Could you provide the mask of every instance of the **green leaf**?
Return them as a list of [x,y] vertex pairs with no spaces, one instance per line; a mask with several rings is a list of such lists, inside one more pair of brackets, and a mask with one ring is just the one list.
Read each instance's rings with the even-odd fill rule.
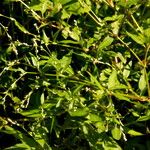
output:
[[99,116],[95,114],[90,113],[87,117],[90,121],[95,122],[103,121],[101,120],[103,119]]
[[44,42],[46,46],[48,45],[50,40],[49,39],[46,34],[44,30],[42,30],[43,32],[43,37],[42,37]]
[[51,8],[52,8],[52,2],[51,2],[48,0],[31,0],[30,4],[29,2],[29,7],[35,11],[40,11],[42,14],[43,15],[46,11],[47,10]]
[[69,111],[70,116],[75,117],[82,117],[87,116],[89,112],[89,108],[87,107],[83,108],[78,108],[75,110]]
[[114,35],[118,35],[120,27],[124,17],[124,15],[119,15],[117,20],[112,23],[111,22],[112,31]]
[[122,132],[120,128],[116,127],[114,127],[111,131],[112,135],[114,139],[119,140],[121,139]]
[[70,32],[69,34],[71,38],[75,40],[75,41],[79,41],[79,37],[77,33],[75,32]]
[[[60,3],[64,5],[66,4],[67,6],[67,3],[70,4],[72,0],[54,0],[54,4],[57,5],[55,4]],[[75,0],[75,1],[76,1],[77,0]]]
[[116,70],[113,70],[108,80],[108,89],[112,90],[119,89],[126,89],[127,87],[127,86],[122,84],[118,81],[117,72]]
[[33,66],[37,67],[38,69],[39,67],[39,63],[37,57],[35,57],[31,52],[30,54]]
[[124,100],[129,101],[131,100],[123,94],[119,93],[115,93],[117,92],[113,93],[114,96],[120,100]]
[[142,136],[143,134],[134,130],[129,130],[127,133],[134,136]]
[[29,110],[20,112],[20,114],[22,114],[24,116],[33,118],[37,118],[42,117],[42,114],[40,109],[32,109],[34,110]]
[[27,34],[31,34],[32,35],[28,30],[15,19],[13,18],[11,18],[12,22],[13,20],[15,24],[18,28],[20,30],[24,33]]
[[131,70],[132,62],[131,60],[127,65],[125,65],[123,72],[123,76],[126,78],[128,78],[130,74]]
[[139,88],[141,91],[141,92],[145,90],[147,85],[146,80],[145,71],[144,70],[140,71],[142,72],[142,76],[141,74],[139,81],[138,85],[139,83]]
[[144,116],[142,116],[137,119],[137,121],[145,121],[150,120],[150,116],[148,115]]
[[110,137],[105,138],[105,140],[103,144],[103,146],[104,150],[122,150],[122,149],[119,145],[114,139],[109,136]]
[[139,1],[140,0],[120,0],[119,2],[119,6],[120,5],[124,7],[131,7],[133,5],[137,5]]
[[41,99],[41,105],[43,105],[45,100],[44,95],[44,93],[42,93],[41,96],[40,101]]
[[6,150],[19,150],[17,149],[22,150],[26,150],[24,149],[29,150],[31,147],[25,143],[18,143],[20,144],[15,144],[15,145],[5,149]]
[[63,8],[61,17],[62,21],[64,19],[66,19],[70,17],[70,14],[64,9]]
[[106,132],[107,128],[106,124],[104,120],[100,121],[95,123],[95,127],[97,128],[99,133]]
[[100,44],[98,48],[98,50],[101,50],[107,47],[112,44],[112,42],[115,40],[111,37],[107,36]]
[[137,36],[137,34],[133,34],[126,31],[127,34],[131,39],[132,37],[132,41],[133,40],[137,43],[143,46],[144,46],[145,40],[144,35],[139,33]]
[[136,131],[132,129],[126,128],[125,126],[124,131],[128,134],[129,134],[133,136],[141,136],[144,135],[140,132]]
[[108,89],[112,89],[116,87],[118,85],[120,85],[120,82],[118,81],[117,72],[116,70],[113,70],[108,80]]
[[4,126],[8,123],[4,117],[3,119],[0,115],[0,131],[3,127]]
[[[19,126],[17,126],[17,129],[11,127],[6,125],[5,128],[5,129],[4,133],[5,131],[9,134],[14,134],[14,135],[17,139],[23,143],[23,144],[23,145],[20,146],[24,146],[26,146],[27,148],[27,144],[30,148],[37,149],[42,149],[42,147],[29,133],[25,130]],[[24,145],[24,144],[24,142],[26,144]]]
[[150,44],[150,33],[149,35],[150,31],[150,28],[148,28],[144,30],[145,42],[146,44]]
[[93,76],[89,71],[88,73],[90,76],[91,81],[94,85],[95,83],[97,87],[101,90],[103,90],[103,88],[99,81],[97,80],[95,76]]

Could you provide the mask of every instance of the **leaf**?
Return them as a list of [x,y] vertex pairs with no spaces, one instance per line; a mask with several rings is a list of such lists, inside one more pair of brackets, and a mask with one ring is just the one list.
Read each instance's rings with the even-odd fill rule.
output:
[[100,121],[95,123],[95,127],[97,128],[99,133],[106,132],[107,128],[105,121],[103,120],[104,121]]
[[132,62],[131,60],[127,65],[125,65],[123,72],[123,76],[126,78],[128,78],[130,74],[131,70]]
[[64,9],[63,8],[61,18],[62,20],[66,19],[70,17],[70,14]]
[[[67,27],[66,27],[62,30],[62,34],[64,38],[67,39],[69,35],[70,29],[68,25]],[[66,40],[63,41],[65,42]]]
[[48,45],[50,40],[49,39],[46,34],[44,30],[42,30],[43,32],[43,37],[42,37],[44,42],[46,46]]
[[119,89],[126,89],[127,87],[127,86],[122,84],[118,81],[117,72],[116,70],[113,70],[111,75],[110,76],[108,80],[108,89],[112,90]]
[[120,0],[118,4],[124,7],[131,7],[133,5],[137,5],[139,1],[140,0]]
[[110,137],[106,137],[104,142],[103,145],[104,150],[122,150],[122,149],[119,145],[114,139],[109,136]]
[[64,7],[68,13],[73,14],[77,14],[78,15],[83,13],[87,13],[85,12],[89,11],[89,7],[84,6],[86,7],[82,7],[78,1],[77,0],[73,0],[75,1],[71,1],[70,3],[67,4],[69,5],[65,4],[65,7]]
[[112,135],[114,139],[119,140],[121,139],[122,132],[120,128],[116,127],[114,127],[111,131]]
[[128,134],[129,134],[133,136],[141,136],[144,135],[140,132],[136,131],[132,129],[126,128],[125,126],[124,131]]
[[111,22],[112,31],[114,35],[118,35],[120,27],[124,17],[124,15],[119,15],[117,20],[112,23]]
[[[25,130],[19,126],[16,127],[15,125],[13,129],[12,127],[6,125],[5,128],[5,130],[4,133],[5,131],[9,134],[13,134],[17,139],[23,143],[22,147],[23,146],[28,146],[27,145],[31,148],[40,149],[42,149],[42,147],[29,133]],[[25,142],[25,145],[24,144]]]
[[42,114],[40,109],[32,109],[34,110],[29,110],[20,112],[20,114],[22,114],[24,116],[33,118],[37,118],[42,117]]
[[27,29],[16,20],[13,18],[10,20],[14,21],[15,25],[19,28],[18,29],[22,31],[23,33],[32,35]]
[[144,30],[145,42],[146,44],[150,44],[150,33],[149,35],[150,31],[150,28],[148,28]]
[[143,134],[134,130],[129,130],[127,133],[134,136],[142,136]]
[[17,149],[21,150],[30,149],[31,147],[25,143],[18,143],[20,144],[15,144],[15,145],[7,148],[4,150],[19,150]]
[[3,127],[4,126],[8,123],[4,117],[3,119],[0,115],[0,131]]
[[31,53],[30,54],[33,66],[37,67],[38,69],[39,67],[39,63],[37,58]]
[[102,118],[95,114],[90,113],[87,117],[89,120],[93,122],[97,122],[102,121]]
[[71,40],[61,40],[63,41],[59,41],[59,43],[66,44],[79,44],[79,42]]
[[[67,6],[67,3],[70,4],[72,0],[54,0],[54,4],[57,5],[55,4],[60,3],[64,5],[66,4]],[[75,0],[75,1],[76,1],[77,0]]]
[[52,2],[51,2],[48,0],[31,0],[30,5],[29,3],[29,7],[35,11],[40,11],[42,14],[43,15],[46,11],[47,10],[51,8],[52,6]]
[[137,121],[145,121],[150,120],[150,116],[148,115],[144,116],[142,116],[137,119]]
[[45,100],[44,95],[44,93],[42,93],[41,96],[40,101],[41,99],[41,105],[43,105]]
[[111,37],[107,36],[100,44],[98,47],[98,50],[101,50],[112,44],[112,42],[115,40]]
[[131,100],[123,94],[119,93],[115,93],[117,92],[113,93],[114,96],[120,100],[124,100],[129,101]]
[[73,31],[68,31],[70,37],[76,41],[79,41],[80,39],[80,33],[81,35],[79,28],[77,27],[75,27],[71,30]]
[[140,77],[138,85],[139,85],[139,88],[141,91],[142,92],[145,90],[147,85],[146,80],[145,71],[144,70],[140,71],[142,72],[142,75]]
[[70,111],[69,112],[70,116],[75,117],[82,117],[87,116],[89,112],[89,108],[87,107],[83,108],[77,108],[76,110]]
[[144,35],[139,33],[137,36],[137,34],[133,34],[126,31],[127,35],[131,38],[133,39],[131,40],[133,40],[137,43],[143,46],[144,46],[145,40],[144,36],[142,36]]
[[78,34],[76,33],[78,32],[70,31],[69,33],[70,37],[76,41],[80,41],[78,40],[80,39]]
[[95,76],[93,76],[89,71],[88,73],[90,76],[91,81],[94,85],[95,83],[97,87],[101,90],[103,90],[103,88],[99,81],[97,80]]

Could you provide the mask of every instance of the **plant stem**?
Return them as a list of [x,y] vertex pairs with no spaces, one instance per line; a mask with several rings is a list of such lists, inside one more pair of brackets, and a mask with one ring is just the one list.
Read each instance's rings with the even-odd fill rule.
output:
[[128,48],[130,52],[134,55],[142,66],[144,66],[143,62],[141,60],[138,56],[126,43],[118,36],[117,37],[117,38],[122,44]]
[[27,5],[21,0],[18,0],[19,2],[23,4],[26,8],[30,10],[35,18],[36,19],[39,21],[41,21],[43,19],[34,11]]
[[140,32],[143,33],[143,31],[137,22],[133,15],[131,13],[131,17],[133,21],[137,27]]

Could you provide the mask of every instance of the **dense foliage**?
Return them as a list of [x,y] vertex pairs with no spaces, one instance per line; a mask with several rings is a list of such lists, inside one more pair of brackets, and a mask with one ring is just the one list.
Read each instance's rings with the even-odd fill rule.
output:
[[149,134],[150,136],[150,70],[150,0],[5,0],[0,2],[0,149],[14,149],[19,150],[23,149],[42,150],[120,150],[148,150],[150,147]]

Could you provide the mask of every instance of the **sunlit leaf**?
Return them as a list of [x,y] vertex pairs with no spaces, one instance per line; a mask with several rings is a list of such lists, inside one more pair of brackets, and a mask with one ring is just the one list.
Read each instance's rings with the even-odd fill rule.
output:
[[117,93],[113,93],[114,96],[120,100],[124,100],[129,101],[131,100],[123,94],[122,94],[118,92]]
[[150,33],[149,35],[150,31],[150,28],[148,28],[144,30],[145,42],[146,44],[150,44]]
[[119,82],[118,79],[117,75],[117,71],[115,70],[113,70],[108,80],[108,88],[112,90],[117,89],[126,89],[127,87]]
[[79,34],[75,31],[71,31],[69,34],[71,38],[77,41],[79,41],[80,37],[79,39]]
[[66,19],[70,17],[70,15],[64,8],[62,11],[61,19]]
[[124,15],[119,15],[117,19],[117,20],[112,23],[111,22],[112,31],[114,35],[118,35],[122,21],[123,21]]
[[124,128],[125,132],[133,136],[142,136],[143,134],[143,133],[136,131],[132,129],[126,128]]
[[39,63],[37,58],[31,53],[30,52],[32,62],[35,67],[39,67]]
[[145,72],[146,71],[142,70],[142,75],[140,76],[139,83],[139,88],[141,91],[145,90],[147,85],[146,81],[146,77]]
[[111,131],[113,138],[117,140],[120,140],[122,133],[121,129],[117,127],[114,127]]
[[131,7],[133,5],[138,5],[136,4],[140,1],[138,0],[120,0],[119,3],[119,5],[126,7]]
[[37,117],[42,117],[42,115],[41,110],[37,109],[32,110],[24,111],[20,112],[20,114],[22,114],[23,116],[30,117],[34,117],[32,118]]
[[40,100],[41,98],[41,104],[43,105],[45,100],[44,95],[44,93],[42,93],[41,96]]
[[105,139],[105,140],[103,144],[103,149],[106,150],[122,150],[122,149],[119,145],[113,138],[109,137],[108,137],[106,138]]
[[126,31],[127,35],[131,38],[133,39],[131,40],[133,40],[137,43],[143,46],[145,42],[145,39],[143,34],[140,34],[136,35],[138,34],[133,34]]
[[20,30],[24,33],[27,34],[31,34],[32,35],[28,30],[15,19],[13,18],[11,18],[12,22],[13,20],[15,24],[18,28]]
[[108,37],[105,38],[100,44],[98,48],[100,50],[101,50],[112,44],[112,43],[114,39],[113,38],[108,36]]
[[144,116],[140,116],[137,120],[138,121],[145,121],[150,120],[150,116],[148,115]]
[[132,65],[132,61],[130,61],[124,68],[123,72],[123,76],[126,78],[128,78],[130,74],[131,70],[130,70]]
[[[27,131],[20,127],[17,127],[22,131],[16,130],[16,129],[9,126],[5,126],[6,132],[8,132],[8,134],[12,134],[18,139],[22,142],[23,145],[20,146],[25,146],[27,147],[27,144],[31,149],[31,147],[35,149],[42,149],[41,145],[30,135]],[[24,144],[25,142],[25,145]]]
[[95,76],[94,76],[90,73],[88,72],[90,76],[91,80],[91,81],[94,85],[95,83],[97,87],[101,90],[103,90],[103,88],[99,81],[97,80]]
[[69,111],[69,114],[73,117],[82,117],[87,116],[89,112],[89,108],[85,107],[86,108],[78,108],[75,110]]
[[50,40],[49,39],[46,34],[44,30],[43,31],[43,40],[46,46],[47,45],[48,45]]
[[91,114],[90,112],[89,116],[87,116],[88,119],[93,122],[97,122],[102,121],[102,118],[99,116],[95,114]]
[[31,0],[30,5],[29,3],[30,8],[34,10],[35,11],[40,11],[42,14],[43,15],[46,11],[47,10],[51,8],[52,4],[49,0]]

